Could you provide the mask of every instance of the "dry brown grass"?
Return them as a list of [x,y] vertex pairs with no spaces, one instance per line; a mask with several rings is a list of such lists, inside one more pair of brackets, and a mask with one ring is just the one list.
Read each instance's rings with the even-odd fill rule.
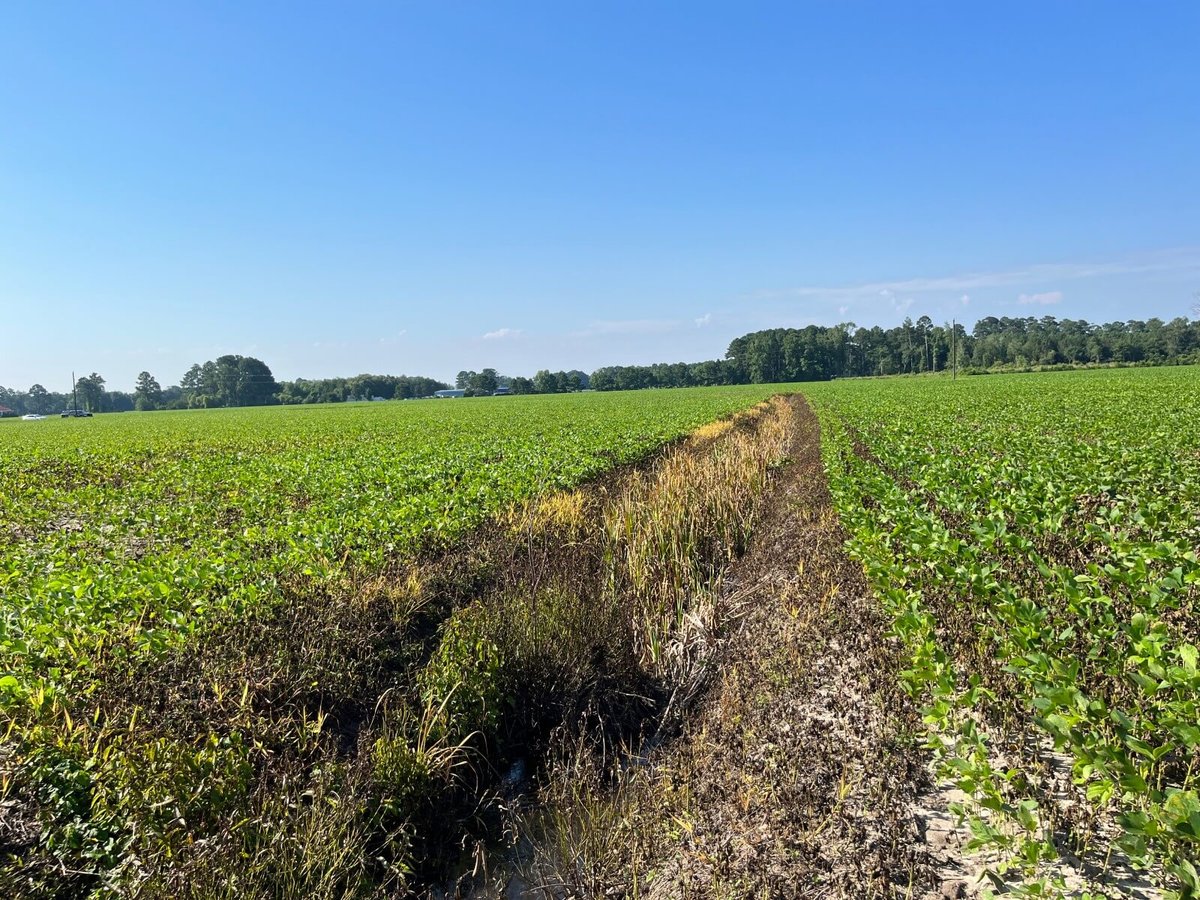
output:
[[791,419],[791,407],[786,401],[777,400],[742,418],[741,429],[730,422],[720,442],[688,443],[667,455],[654,469],[634,476],[627,490],[603,512],[611,564],[612,589],[633,605],[632,616],[640,624],[634,639],[642,661],[660,675],[681,674],[694,654],[691,650],[722,616],[711,599],[721,571],[744,551],[771,468],[783,460]]
[[789,401],[778,399],[734,421],[703,429],[644,471],[632,474],[623,490],[602,507],[603,607],[619,611],[618,620],[638,667],[658,686],[661,700],[639,735],[626,732],[624,745],[581,733],[544,780],[535,806],[513,818],[513,828],[521,837],[522,879],[546,897],[637,896],[653,862],[673,833],[689,828],[685,781],[648,779],[638,760],[665,737],[700,691],[720,634],[740,607],[744,592],[719,590],[722,572],[745,550],[773,468],[785,460],[794,411]]

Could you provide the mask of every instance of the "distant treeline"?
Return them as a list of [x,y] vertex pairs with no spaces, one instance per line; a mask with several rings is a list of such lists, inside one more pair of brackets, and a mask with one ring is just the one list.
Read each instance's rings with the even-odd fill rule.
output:
[[16,414],[53,414],[74,406],[77,398],[79,408],[93,412],[117,412],[137,410],[235,407],[280,404],[322,403],[378,399],[388,400],[426,397],[447,387],[446,383],[423,377],[362,374],[352,377],[277,382],[266,363],[253,357],[226,355],[215,360],[191,366],[177,385],[163,388],[149,372],[140,372],[134,393],[105,390],[103,377],[96,373],[77,379],[74,394],[51,392],[36,383],[27,392],[0,387],[0,406],[9,408]]
[[105,381],[98,373],[77,379],[75,394],[50,391],[40,384],[34,384],[26,392],[0,386],[0,407],[7,407],[16,415],[29,414],[49,415],[58,413],[74,407],[77,398],[78,408],[96,412],[110,412],[129,411],[137,408],[138,397],[131,393],[104,390]]
[[987,317],[978,321],[969,333],[963,325],[936,325],[924,316],[891,329],[858,327],[851,323],[831,327],[811,326],[801,329],[773,329],[744,335],[732,341],[724,359],[703,362],[605,367],[593,373],[590,386],[597,391],[704,385],[814,381],[842,377],[939,372],[955,367],[964,372],[1007,371],[1069,365],[1140,364],[1156,365],[1200,363],[1200,322],[1180,317],[1167,322],[1155,319],[1094,325],[1082,320],[1060,319],[1051,316],[1018,318]]
[[443,382],[426,377],[361,374],[350,378],[304,379],[282,382],[277,400],[284,404],[344,402],[378,399],[389,400],[428,397],[436,391],[445,389],[449,386]]
[[[701,362],[602,367],[589,376],[579,370],[563,372],[538,371],[533,378],[501,375],[493,369],[459,372],[455,385],[470,394],[490,394],[502,387],[515,394],[735,384],[814,381],[842,377],[942,372],[954,367],[965,373],[1011,371],[1067,365],[1159,365],[1200,363],[1200,322],[1180,317],[1167,322],[1155,318],[1103,324],[1054,317],[982,318],[969,333],[963,325],[935,325],[928,316],[888,329],[859,327],[851,323],[795,329],[772,329],[744,335],[731,342],[724,359]],[[104,378],[97,373],[77,379],[75,395],[51,392],[36,383],[26,392],[0,387],[0,405],[18,413],[53,414],[74,405],[93,412],[334,402],[427,397],[449,385],[427,377],[361,374],[353,377],[277,382],[266,363],[252,357],[227,355],[190,367],[178,384],[163,389],[149,371],[140,373],[134,393],[106,391]]]
[[587,389],[590,384],[590,376],[579,370],[552,372],[546,369],[540,370],[532,378],[501,375],[493,368],[486,368],[479,372],[468,370],[460,371],[456,377],[455,388],[464,390],[467,396],[483,396],[492,394],[498,389],[506,389],[513,394],[532,394],[567,393]]

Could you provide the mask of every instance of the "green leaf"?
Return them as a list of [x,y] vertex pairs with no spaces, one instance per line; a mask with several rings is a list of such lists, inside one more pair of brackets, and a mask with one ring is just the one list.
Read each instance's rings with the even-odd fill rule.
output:
[[1178,649],[1179,656],[1184,667],[1190,675],[1197,675],[1198,654],[1197,647],[1191,644],[1182,644]]

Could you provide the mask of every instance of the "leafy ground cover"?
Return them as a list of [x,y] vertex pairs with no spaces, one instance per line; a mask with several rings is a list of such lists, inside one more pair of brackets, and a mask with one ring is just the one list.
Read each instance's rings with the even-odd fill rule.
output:
[[1027,895],[1086,894],[1091,884],[1113,883],[1120,866],[1131,866],[1183,897],[1200,892],[1196,863],[1200,848],[1200,670],[1197,666],[1200,572],[1200,371],[1180,368],[943,380],[856,381],[807,386],[805,393],[818,408],[831,489],[850,542],[912,657],[904,682],[920,703],[939,774],[967,795],[959,810],[972,832],[971,846],[988,856],[995,884]]
[[117,653],[155,652],[178,641],[215,611],[239,611],[277,596],[282,575],[329,579],[350,568],[376,570],[453,540],[512,503],[546,490],[570,487],[621,463],[629,463],[693,428],[763,399],[767,390],[736,388],[647,394],[605,395],[194,412],[7,424],[0,434],[0,670],[0,683],[9,704],[91,666],[103,647]]
[[[146,415],[6,424],[0,431],[0,705],[6,736],[0,751],[0,889],[13,895],[100,896],[138,891],[147,895],[342,896],[394,892],[442,862],[465,831],[488,835],[482,792],[554,728],[583,716],[602,730],[637,726],[687,655],[674,635],[693,614],[688,603],[741,546],[777,450],[747,420],[695,428],[750,406],[772,392],[753,388]],[[635,473],[587,494],[565,490],[635,460],[689,431],[694,436],[651,477]]]
[[[509,858],[566,896],[688,883],[698,896],[803,877],[900,896],[959,885],[922,842],[930,825],[921,758],[930,759],[980,862],[995,889],[1021,896],[1196,896],[1199,825],[1200,372],[1177,368],[958,379],[864,380],[807,385],[830,490],[820,487],[814,423],[800,402],[779,400],[699,429],[695,427],[764,399],[762,388],[183,414],[0,425],[0,713],[0,894],[43,896],[384,896],[463,889],[445,879]],[[787,808],[753,840],[729,846],[729,821],[757,823]],[[621,468],[691,431],[651,465]],[[796,744],[799,763],[759,751]],[[724,628],[743,615],[746,629],[725,646]],[[774,801],[804,781],[803,803]],[[831,789],[814,772],[843,772]]]

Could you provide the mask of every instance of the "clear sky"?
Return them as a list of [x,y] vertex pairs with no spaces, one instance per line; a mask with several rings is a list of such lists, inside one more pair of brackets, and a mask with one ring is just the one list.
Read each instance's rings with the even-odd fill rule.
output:
[[731,337],[759,328],[845,322],[894,326],[906,315],[968,321],[987,315],[1051,315],[1100,321],[1190,315],[1200,283],[1200,3],[722,3],[575,2],[155,3],[8,2],[0,6],[0,385],[67,390],[71,372],[100,372],[112,388],[129,390],[141,369],[174,384],[190,364],[230,352],[262,357],[280,378],[386,373],[451,377],[460,369],[493,366],[506,373],[722,357]]

